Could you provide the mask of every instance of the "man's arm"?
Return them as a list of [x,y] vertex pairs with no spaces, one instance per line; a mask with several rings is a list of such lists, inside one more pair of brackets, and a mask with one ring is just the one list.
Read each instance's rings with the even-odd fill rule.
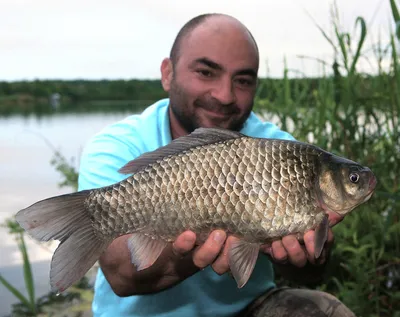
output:
[[[141,271],[136,271],[134,266],[131,262],[130,254],[127,245],[127,241],[128,235],[117,238],[109,247],[100,259],[100,266],[107,280],[115,293],[121,297],[158,292],[173,286],[214,262],[221,250],[224,244],[226,236],[224,231],[217,230],[213,232],[202,246],[195,246],[196,237],[193,232],[187,231],[178,236],[174,243],[168,245],[154,264],[150,267]],[[218,270],[226,271],[226,269],[217,263],[214,267]]]

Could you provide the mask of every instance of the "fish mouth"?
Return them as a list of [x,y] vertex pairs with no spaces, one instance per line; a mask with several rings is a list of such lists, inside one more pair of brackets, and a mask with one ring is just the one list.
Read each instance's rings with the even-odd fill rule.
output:
[[377,183],[377,180],[375,176],[372,176],[370,179],[368,184],[369,188],[369,193],[372,193],[376,187]]

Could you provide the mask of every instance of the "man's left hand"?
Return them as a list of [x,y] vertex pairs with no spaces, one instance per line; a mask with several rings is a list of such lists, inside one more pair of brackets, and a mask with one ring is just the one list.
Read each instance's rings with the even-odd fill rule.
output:
[[[319,259],[316,260],[314,255],[315,251],[315,230],[311,230],[305,233],[303,237],[304,245],[297,239],[296,235],[288,235],[279,240],[274,241],[271,246],[264,246],[260,249],[271,256],[273,261],[274,261],[278,264],[284,264],[289,263],[299,268],[304,267],[309,262],[312,264],[323,264],[326,260],[326,258],[334,242],[334,236],[331,228],[329,228],[328,237],[323,250]],[[328,213],[330,226],[332,227],[344,219],[336,213]]]

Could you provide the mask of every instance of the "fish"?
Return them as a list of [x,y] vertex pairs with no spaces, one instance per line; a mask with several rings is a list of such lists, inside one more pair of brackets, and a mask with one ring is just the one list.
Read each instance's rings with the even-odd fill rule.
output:
[[127,242],[133,264],[138,272],[153,265],[165,247],[184,231],[191,230],[198,236],[197,244],[203,243],[211,230],[220,229],[240,239],[230,245],[228,253],[230,272],[240,289],[244,287],[252,273],[262,245],[268,244],[287,235],[294,234],[300,235],[311,229],[315,229],[315,258],[319,259],[327,238],[329,226],[328,211],[344,215],[370,199],[378,182],[370,168],[302,141],[251,137],[238,132],[220,128],[198,128],[191,133],[173,140],[169,144],[139,156],[120,168],[119,172],[128,176],[120,182],[104,187],[84,190],[48,198],[37,202],[17,213],[15,219],[28,235],[39,241],[59,240],[59,244],[52,257],[50,271],[50,289],[57,293],[63,292],[87,273],[114,239],[127,234],[132,234]]

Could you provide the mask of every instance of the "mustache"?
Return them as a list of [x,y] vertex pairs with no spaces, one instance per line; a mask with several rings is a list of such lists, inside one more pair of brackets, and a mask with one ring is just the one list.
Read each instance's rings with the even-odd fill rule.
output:
[[207,98],[209,99],[198,99],[194,101],[195,108],[196,107],[202,108],[206,110],[224,114],[234,114],[239,113],[239,109],[235,103],[225,104],[220,103],[218,100],[211,98]]

